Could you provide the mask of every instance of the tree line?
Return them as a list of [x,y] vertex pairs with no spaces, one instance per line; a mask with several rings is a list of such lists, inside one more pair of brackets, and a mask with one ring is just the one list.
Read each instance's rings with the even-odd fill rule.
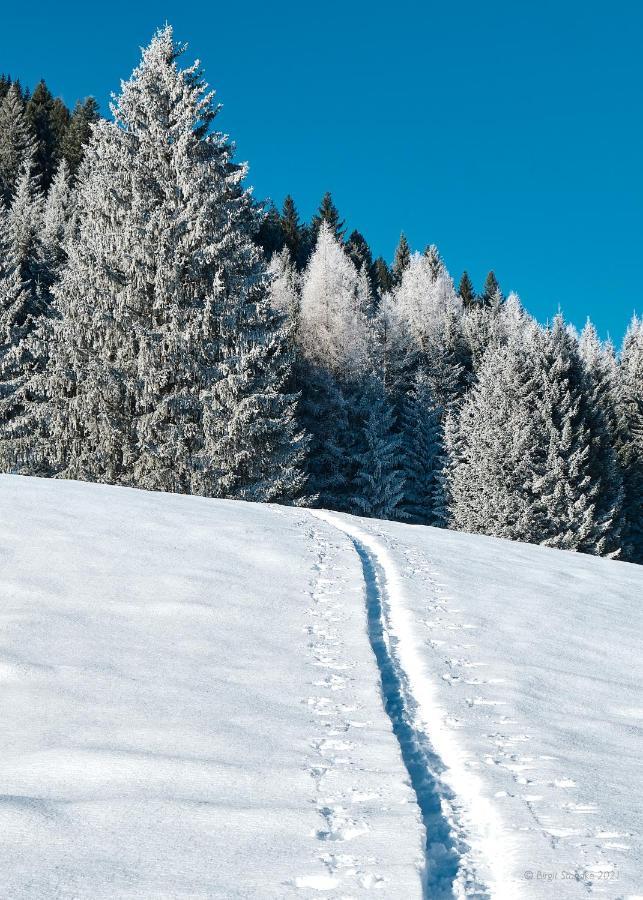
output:
[[354,230],[349,236],[329,193],[310,223],[301,223],[291,196],[280,210],[257,203],[245,185],[246,167],[234,160],[234,146],[213,125],[219,108],[198,64],[181,67],[183,49],[168,26],[157,33],[112,105],[110,121],[99,117],[95,100],[84,100],[71,112],[41,82],[31,95],[7,77],[0,80],[0,466],[3,471],[104,482],[209,496],[319,506],[364,515],[469,531],[643,562],[643,324],[633,317],[620,352],[600,340],[590,322],[579,335],[558,316],[545,327],[529,316],[514,293],[505,298],[492,271],[479,295],[465,272],[456,288],[435,245],[414,254],[402,234],[391,265],[373,257],[364,236]]

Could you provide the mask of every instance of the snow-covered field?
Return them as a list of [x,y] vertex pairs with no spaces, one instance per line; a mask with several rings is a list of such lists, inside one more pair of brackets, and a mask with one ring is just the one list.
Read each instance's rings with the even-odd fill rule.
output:
[[0,896],[9,900],[139,898],[383,897],[622,898],[641,895],[641,694],[640,641],[643,568],[486,538],[326,513],[141,492],[121,488],[0,476],[0,691],[3,729],[0,733]]

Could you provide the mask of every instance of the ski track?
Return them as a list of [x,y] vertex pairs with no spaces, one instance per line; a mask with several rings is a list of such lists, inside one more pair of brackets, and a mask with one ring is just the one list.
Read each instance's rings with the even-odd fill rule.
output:
[[[362,564],[369,638],[380,671],[382,699],[393,728],[426,831],[423,887],[425,897],[437,900],[459,897],[472,897],[488,900],[490,893],[480,877],[472,860],[465,827],[460,822],[457,807],[459,799],[443,777],[446,773],[445,765],[431,740],[431,721],[437,721],[434,710],[428,710],[430,694],[415,661],[411,659],[411,645],[403,646],[403,635],[408,626],[396,601],[400,594],[399,578],[388,552],[374,537],[333,514],[315,510],[311,514],[347,535]],[[492,811],[476,793],[486,826],[494,821]],[[423,687],[423,704],[411,688]],[[489,835],[495,842],[493,859],[497,858],[498,834]],[[412,681],[408,673],[412,670],[417,677]],[[496,891],[493,896],[510,898]],[[449,758],[456,762],[452,752]]]

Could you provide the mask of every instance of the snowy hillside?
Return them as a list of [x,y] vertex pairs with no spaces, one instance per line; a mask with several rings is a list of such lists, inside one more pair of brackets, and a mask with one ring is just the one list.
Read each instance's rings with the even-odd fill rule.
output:
[[2,896],[16,900],[51,898],[218,898],[357,897],[622,898],[640,895],[641,677],[637,643],[642,625],[643,569],[632,565],[486,538],[325,513],[66,482],[0,476],[0,686],[4,724],[0,737],[0,872]]

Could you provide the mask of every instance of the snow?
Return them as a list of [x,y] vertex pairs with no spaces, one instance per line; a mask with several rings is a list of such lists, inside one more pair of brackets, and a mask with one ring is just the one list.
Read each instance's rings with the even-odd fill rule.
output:
[[322,533],[307,512],[77,483],[2,476],[0,480],[0,542],[3,599],[0,616],[0,684],[3,727],[0,736],[0,893],[11,900],[134,898],[261,898],[367,896],[376,889],[384,896],[421,897],[422,832],[415,802],[378,690],[379,677],[366,634],[359,559],[333,528]]
[[460,853],[460,883],[453,886],[456,895],[468,895],[473,889],[467,878],[486,885],[493,898],[633,897],[641,893],[641,700],[643,684],[639,647],[642,625],[643,571],[638,566],[497,539],[326,513],[325,517],[366,549],[383,572],[382,587],[393,650],[416,704],[416,728],[425,731],[442,766],[433,773]]
[[638,661],[643,570],[633,565],[484,537],[330,513],[0,475],[0,558],[2,562],[0,629],[0,687],[4,726],[0,735],[0,893],[12,900],[132,898],[400,898],[631,898],[641,894],[640,789],[641,670]]

